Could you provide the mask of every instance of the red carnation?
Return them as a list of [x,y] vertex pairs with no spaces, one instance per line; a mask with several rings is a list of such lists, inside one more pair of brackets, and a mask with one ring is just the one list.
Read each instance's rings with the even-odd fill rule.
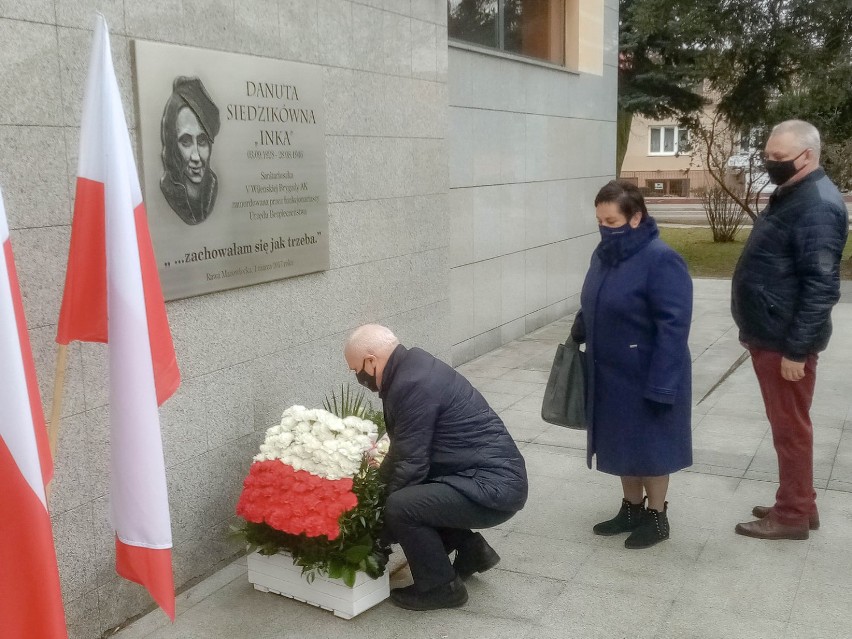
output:
[[292,534],[305,534],[311,537],[325,535],[331,541],[340,535],[339,519],[342,514],[358,505],[357,496],[352,492],[353,482],[351,478],[328,480],[305,471],[298,471],[278,460],[268,460],[253,463],[244,482],[244,487],[237,505],[236,514],[251,522],[258,523],[264,522],[280,531]]

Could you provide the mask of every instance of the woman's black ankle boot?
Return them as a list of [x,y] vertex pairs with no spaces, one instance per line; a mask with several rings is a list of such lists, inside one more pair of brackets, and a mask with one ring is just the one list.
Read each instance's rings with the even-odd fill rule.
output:
[[645,501],[643,497],[643,501],[638,504],[634,504],[623,498],[621,507],[617,515],[612,519],[597,524],[592,528],[595,535],[610,536],[626,532],[634,531],[642,522],[645,509],[644,505]]
[[667,502],[664,502],[664,507],[662,511],[655,510],[650,508],[645,508],[643,519],[641,523],[631,534],[625,541],[625,547],[629,549],[638,549],[647,548],[669,538],[670,531],[669,524],[667,517]]

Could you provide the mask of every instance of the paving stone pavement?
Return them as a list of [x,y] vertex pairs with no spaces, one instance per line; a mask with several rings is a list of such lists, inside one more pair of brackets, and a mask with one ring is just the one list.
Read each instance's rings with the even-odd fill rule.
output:
[[[828,351],[820,356],[813,413],[815,434],[815,472],[822,525],[807,541],[762,541],[734,535],[735,523],[749,520],[753,504],[772,504],[777,480],[777,469],[768,424],[750,362],[744,355],[729,313],[729,280],[696,280],[694,321],[690,341],[694,366],[694,466],[672,477],[669,496],[672,539],[647,550],[625,550],[622,536],[605,538],[592,535],[591,525],[614,514],[621,500],[618,479],[586,468],[584,433],[547,425],[539,416],[541,398],[556,345],[566,338],[572,318],[562,319],[459,368],[499,412],[524,453],[530,476],[530,496],[526,507],[516,517],[484,534],[503,558],[497,568],[468,580],[469,602],[461,609],[423,613],[403,611],[386,602],[347,622],[330,613],[271,594],[256,593],[247,582],[242,558],[180,596],[177,621],[171,625],[160,610],[149,614],[116,635],[117,639],[274,639],[297,638],[518,639],[667,638],[710,639],[825,639],[852,636],[852,376],[852,303],[839,303],[833,315],[835,333]],[[394,579],[402,585],[411,577],[404,569]]]

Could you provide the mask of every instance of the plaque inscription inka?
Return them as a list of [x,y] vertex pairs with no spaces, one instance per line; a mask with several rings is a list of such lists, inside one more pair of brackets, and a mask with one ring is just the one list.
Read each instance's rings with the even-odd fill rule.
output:
[[133,50],[141,146],[144,200],[165,298],[172,300],[329,269],[327,189],[322,67],[285,61],[136,40]]

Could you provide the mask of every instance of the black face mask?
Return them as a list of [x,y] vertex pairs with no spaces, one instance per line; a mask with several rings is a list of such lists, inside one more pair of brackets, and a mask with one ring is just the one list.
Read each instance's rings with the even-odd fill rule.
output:
[[366,358],[362,363],[362,369],[356,373],[356,378],[359,384],[360,384],[372,392],[378,392],[379,388],[378,387],[375,371],[372,375],[367,373],[365,368],[366,364]]
[[795,161],[807,151],[807,148],[794,158],[789,160],[765,160],[765,164],[766,172],[771,182],[776,185],[782,185],[794,176],[800,170],[795,167]]

